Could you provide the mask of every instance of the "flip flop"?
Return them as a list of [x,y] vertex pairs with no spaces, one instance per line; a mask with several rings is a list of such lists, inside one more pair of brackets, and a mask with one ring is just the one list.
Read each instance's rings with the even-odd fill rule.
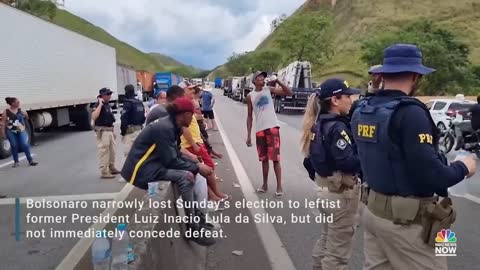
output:
[[280,198],[284,196],[284,192],[275,192],[275,198]]
[[256,193],[267,193],[265,192],[267,191],[262,188],[258,188],[256,191]]
[[222,201],[222,203],[226,201],[230,201],[232,198],[232,196],[230,195],[225,194],[225,197],[220,200],[221,203]]

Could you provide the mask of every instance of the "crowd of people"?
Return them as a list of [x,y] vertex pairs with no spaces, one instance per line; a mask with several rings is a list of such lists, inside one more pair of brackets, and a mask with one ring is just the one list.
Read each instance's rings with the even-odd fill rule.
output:
[[[231,196],[222,192],[217,183],[220,179],[215,172],[215,167],[219,164],[212,160],[223,158],[222,154],[214,150],[209,140],[208,131],[217,131],[213,109],[215,101],[210,89],[201,89],[201,86],[184,81],[178,85],[172,86],[166,91],[159,92],[154,103],[146,109],[144,104],[135,97],[134,87],[130,85],[126,86],[120,126],[122,141],[125,145],[125,161],[121,171],[115,168],[115,150],[114,146],[115,136],[113,129],[115,119],[112,111],[108,103],[112,94],[111,90],[104,88],[99,91],[98,102],[94,107],[92,117],[95,123],[100,173],[100,177],[104,179],[115,178],[117,174],[121,174],[120,181],[124,181],[143,189],[148,189],[148,182],[169,181],[175,184],[183,200],[197,207],[185,208],[187,216],[198,217],[200,222],[191,222],[186,225],[189,229],[197,231],[213,229],[213,225],[206,221],[207,210],[205,201],[209,200],[222,203],[231,200]],[[201,236],[193,233],[191,239],[201,245],[209,245],[216,243],[214,239]]]
[[[360,94],[360,90],[352,88],[344,79],[327,79],[309,98],[304,117],[301,141],[301,149],[305,157],[303,164],[309,176],[317,185],[319,198],[340,201],[340,208],[319,209],[324,213],[333,215],[334,222],[322,225],[320,238],[313,248],[313,270],[348,269],[355,227],[360,223],[364,226],[365,269],[447,269],[446,257],[436,257],[432,244],[439,229],[449,229],[455,220],[455,210],[448,194],[448,188],[474,175],[477,162],[470,156],[449,163],[439,150],[439,134],[426,105],[412,97],[423,77],[435,71],[422,64],[422,52],[413,44],[395,44],[385,49],[383,65],[372,66],[368,71],[372,78],[366,94],[353,103],[350,96]],[[187,227],[193,231],[213,230],[214,226],[208,222],[206,201],[225,202],[233,198],[219,189],[215,160],[224,156],[215,150],[209,140],[209,131],[217,131],[214,112],[215,99],[211,91],[185,81],[159,93],[149,109],[137,98],[133,85],[125,86],[126,97],[121,115],[120,133],[125,147],[125,161],[120,171],[115,164],[115,118],[109,103],[113,92],[107,88],[100,89],[92,114],[98,152],[100,178],[113,180],[119,173],[122,180],[146,191],[149,182],[168,181],[174,183],[183,200],[197,207],[185,208],[186,215],[199,218],[200,222],[188,222]],[[254,129],[258,158],[262,165],[263,185],[255,190],[259,193],[269,192],[268,178],[271,160],[276,178],[275,198],[284,196],[280,158],[280,130],[272,96],[288,96],[293,94],[291,89],[276,78],[265,83],[267,72],[256,72],[253,77],[255,88],[247,96],[246,146],[252,147],[252,129]],[[28,115],[20,109],[19,99],[7,98],[8,107],[2,114],[2,137],[7,137],[11,145],[15,168],[19,165],[18,151],[22,149],[32,167],[38,164],[31,158],[24,125]],[[205,247],[214,244],[216,240],[200,234],[192,234],[191,240]]]

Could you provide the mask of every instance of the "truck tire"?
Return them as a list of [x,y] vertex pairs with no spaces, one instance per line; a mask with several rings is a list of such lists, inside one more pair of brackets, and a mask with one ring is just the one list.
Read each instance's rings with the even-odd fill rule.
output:
[[11,150],[9,141],[7,140],[9,139],[1,139],[0,137],[0,159],[8,158],[11,154]]
[[91,116],[91,112],[88,105],[83,106],[75,108],[70,108],[70,112],[69,110],[71,120],[79,131],[89,131],[93,129],[91,122],[92,118]]

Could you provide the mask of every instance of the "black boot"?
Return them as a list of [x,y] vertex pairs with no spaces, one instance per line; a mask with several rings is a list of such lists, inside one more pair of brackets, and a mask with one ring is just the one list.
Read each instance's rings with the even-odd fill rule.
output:
[[[210,246],[216,243],[215,239],[203,236],[197,237],[190,236],[192,237],[187,237],[186,236],[187,240],[193,241],[199,245],[204,246]],[[200,224],[194,223],[188,223],[187,225],[186,223],[187,230],[191,230],[191,231],[193,235],[193,232],[201,231],[203,229],[204,231],[208,229],[203,228]],[[187,215],[192,215],[197,211],[185,208],[184,208],[186,216]]]
[[206,215],[201,211],[197,209],[195,211],[197,216],[201,217],[200,218],[200,224],[199,222],[200,227],[211,231],[211,230],[215,229],[215,226],[211,223],[207,222],[206,217]]

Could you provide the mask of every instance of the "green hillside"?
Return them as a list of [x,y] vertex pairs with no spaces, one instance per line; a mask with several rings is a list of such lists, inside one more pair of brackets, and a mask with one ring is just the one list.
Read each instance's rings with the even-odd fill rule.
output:
[[[453,32],[459,40],[466,43],[471,50],[470,59],[474,64],[480,64],[480,2],[475,0],[425,0],[421,1],[405,0],[401,1],[389,0],[337,0],[336,5],[332,6],[332,0],[309,0],[291,16],[300,16],[309,10],[322,10],[331,12],[335,20],[335,36],[334,41],[335,55],[324,67],[314,67],[314,79],[319,80],[332,75],[342,76],[357,84],[365,78],[367,66],[360,60],[361,52],[360,46],[363,40],[373,35],[384,32],[390,32],[398,30],[401,26],[422,18],[428,19]],[[279,31],[275,31],[260,44],[257,49],[276,47],[275,41]]]
[[[135,67],[136,70],[147,70],[152,72],[159,71],[172,71],[180,69],[178,68],[194,69],[193,67],[185,65],[170,57],[161,54],[155,53],[148,54],[143,52],[128,44],[117,39],[101,28],[94,25],[87,21],[64,10],[57,9],[56,14],[52,21],[61,26],[113,47],[116,49],[117,58],[117,62],[126,65]],[[196,68],[195,71],[200,72]]]

